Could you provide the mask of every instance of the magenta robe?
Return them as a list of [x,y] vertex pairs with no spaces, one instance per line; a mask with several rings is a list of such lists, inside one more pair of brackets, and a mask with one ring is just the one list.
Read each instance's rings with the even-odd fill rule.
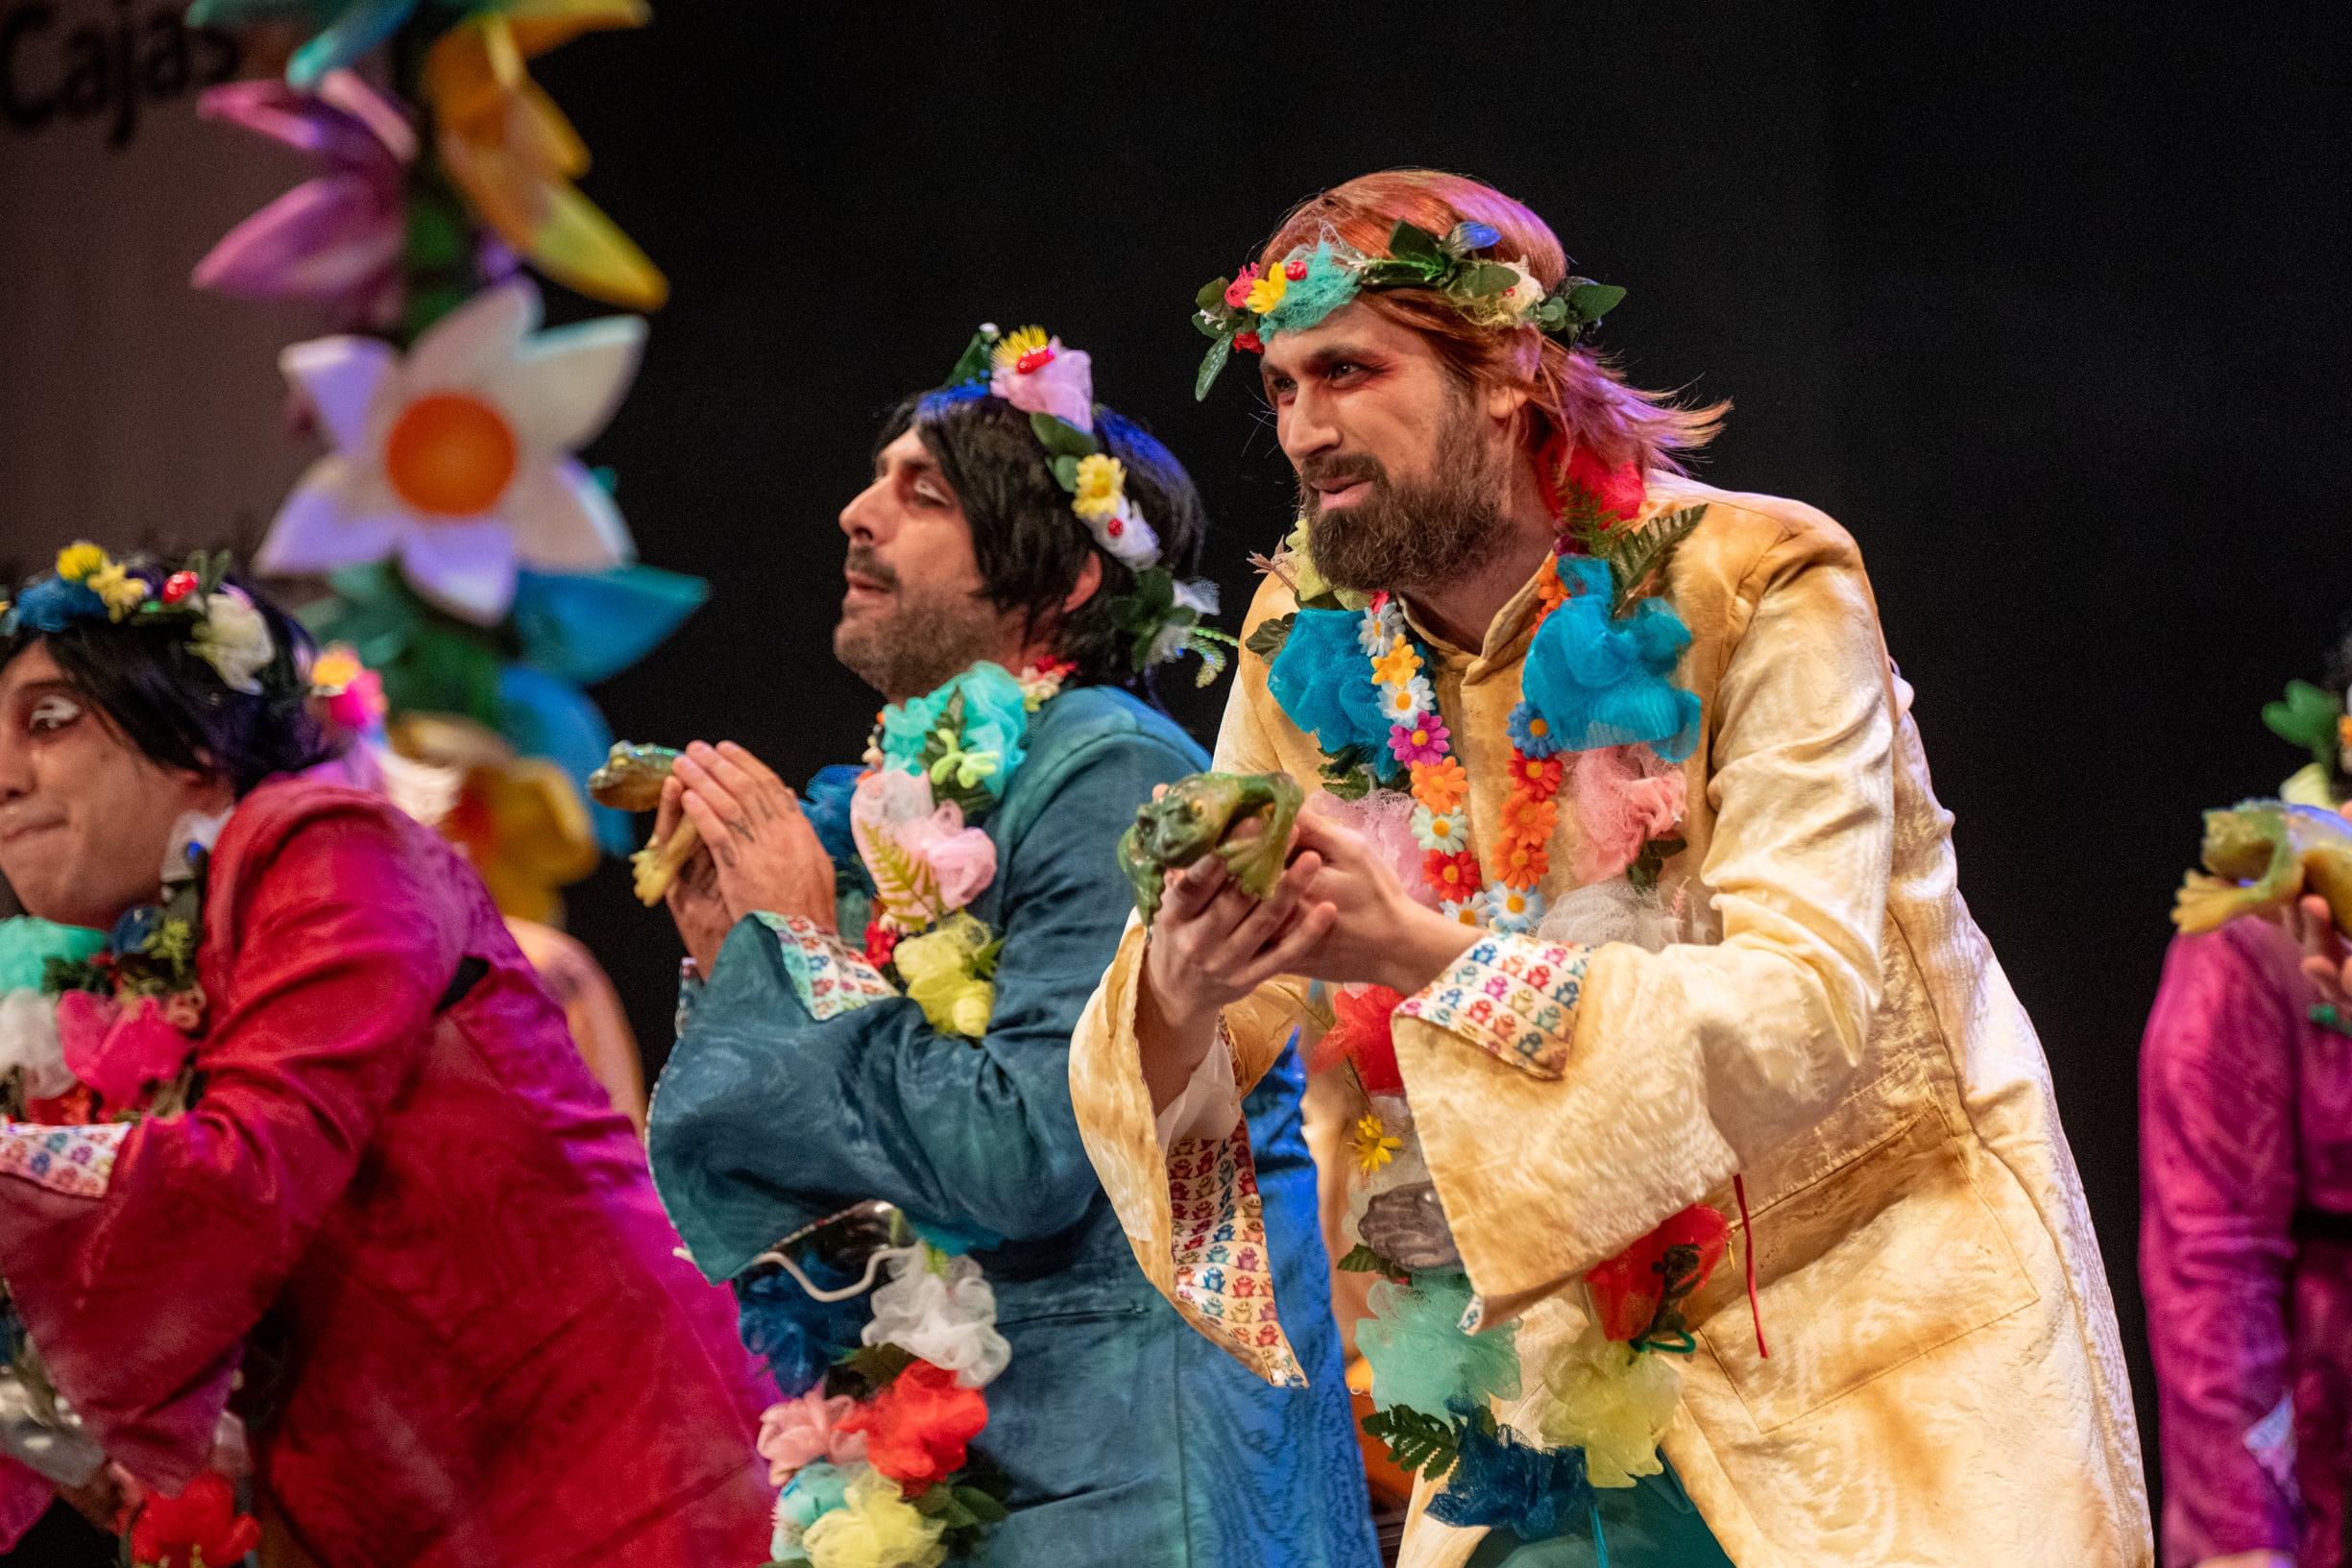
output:
[[254,1434],[257,1473],[310,1555],[338,1568],[461,1565],[717,1568],[764,1560],[768,1501],[752,1450],[762,1384],[736,1334],[733,1299],[680,1258],[632,1130],[583,1067],[565,1027],[473,872],[440,839],[372,796],[283,779],[255,789],[228,821],[210,869],[200,976],[211,1005],[198,1055],[206,1089],[192,1113],[142,1122],[124,1143],[102,1197],[0,1179],[0,1254],[20,1313],[53,1373],[117,1463],[168,1492],[199,1471],[248,1331],[292,1348],[280,1412]]
[[2164,1556],[2167,1565],[2264,1548],[2294,1554],[2300,1568],[2334,1568],[2344,1561],[2345,1495],[2352,1474],[2352,1040],[2307,1020],[2316,994],[2299,971],[2300,951],[2275,926],[2244,917],[2217,931],[2173,942],[2141,1056],[2144,1207],[2141,1267],[2160,1391],[2159,1427],[2165,1485]]

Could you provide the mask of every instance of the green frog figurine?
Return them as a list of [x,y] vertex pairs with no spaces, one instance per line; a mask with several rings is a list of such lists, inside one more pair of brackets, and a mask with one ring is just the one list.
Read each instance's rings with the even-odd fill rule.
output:
[[[1299,785],[1286,773],[1245,775],[1211,772],[1191,775],[1167,786],[1160,797],[1138,806],[1135,824],[1122,835],[1119,846],[1120,862],[1132,886],[1138,909],[1148,927],[1154,920],[1162,900],[1164,872],[1188,866],[1212,851],[1222,858],[1237,886],[1261,900],[1273,891],[1287,860],[1293,828],[1304,798]],[[1236,830],[1252,821],[1260,823],[1258,833],[1236,836]]]

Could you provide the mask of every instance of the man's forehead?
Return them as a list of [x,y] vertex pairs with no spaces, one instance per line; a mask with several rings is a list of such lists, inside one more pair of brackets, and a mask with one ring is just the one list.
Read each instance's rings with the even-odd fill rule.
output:
[[938,465],[915,428],[911,426],[884,446],[876,455],[877,468],[919,469],[936,470]]
[[1332,359],[1372,352],[1393,353],[1410,348],[1418,334],[1352,302],[1309,329],[1279,333],[1265,344],[1263,362],[1268,374],[1291,374]]
[[71,690],[75,685],[59,665],[44,645],[36,644],[19,654],[0,669],[0,699],[37,688]]

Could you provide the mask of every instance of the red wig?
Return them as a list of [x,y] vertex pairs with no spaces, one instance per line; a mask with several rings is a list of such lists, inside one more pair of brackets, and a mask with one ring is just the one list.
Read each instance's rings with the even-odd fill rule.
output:
[[[1663,395],[1629,387],[1617,370],[1585,349],[1574,350],[1531,326],[1496,327],[1475,324],[1439,292],[1416,287],[1364,291],[1358,302],[1428,338],[1441,360],[1468,384],[1507,384],[1528,391],[1526,445],[1551,468],[1582,446],[1609,470],[1635,463],[1640,472],[1682,470],[1674,454],[1703,446],[1716,434],[1728,403],[1684,409]],[[1370,257],[1388,256],[1390,233],[1400,219],[1441,236],[1465,220],[1490,225],[1502,238],[1486,253],[1496,260],[1521,260],[1547,289],[1566,276],[1566,256],[1551,229],[1527,207],[1474,179],[1432,170],[1397,169],[1360,177],[1307,200],[1289,214],[1262,252],[1261,264],[1271,272],[1295,249],[1331,236]]]

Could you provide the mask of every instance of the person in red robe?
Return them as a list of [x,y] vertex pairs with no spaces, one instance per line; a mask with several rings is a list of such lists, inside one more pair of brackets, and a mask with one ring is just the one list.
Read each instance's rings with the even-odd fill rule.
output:
[[[180,956],[155,933],[194,908],[192,979],[149,1006],[134,988],[89,986],[58,1001],[56,1038],[73,1088],[15,1066],[7,1087],[22,1117],[0,1127],[0,1250],[14,1315],[124,1497],[180,1496],[231,1463],[240,1415],[259,1507],[307,1555],[335,1568],[461,1565],[722,1568],[764,1559],[768,1505],[753,1445],[763,1388],[735,1330],[733,1300],[680,1257],[631,1128],[592,1077],[477,877],[444,841],[376,797],[289,776],[319,758],[303,701],[303,639],[290,619],[248,590],[118,567],[90,550],[22,594],[0,625],[0,870],[32,916],[112,933],[93,975],[168,975]],[[0,1460],[0,1494],[16,1502],[46,1482]],[[161,1017],[186,1037],[157,1055]],[[179,874],[157,907],[158,867]]]

